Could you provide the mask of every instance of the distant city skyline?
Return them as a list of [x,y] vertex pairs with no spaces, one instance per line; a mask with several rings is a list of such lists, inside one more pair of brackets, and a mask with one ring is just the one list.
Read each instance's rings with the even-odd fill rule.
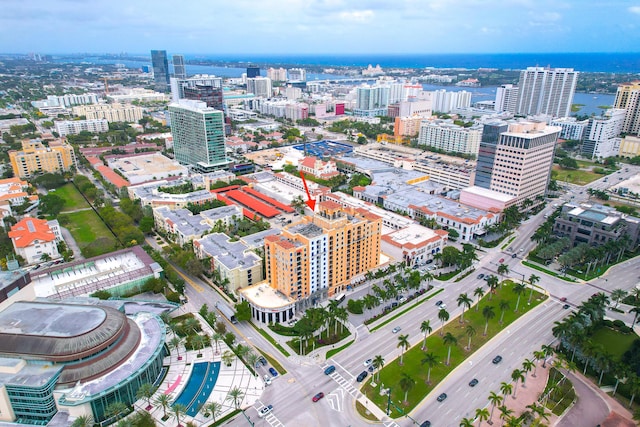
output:
[[190,0],[178,4],[164,0],[85,2],[74,0],[5,0],[0,18],[0,53],[147,52],[154,49],[191,54],[247,54],[270,53],[276,54],[425,53],[604,52],[637,52],[640,45],[640,2],[617,0],[602,2],[579,0],[359,0],[241,0],[209,3]]

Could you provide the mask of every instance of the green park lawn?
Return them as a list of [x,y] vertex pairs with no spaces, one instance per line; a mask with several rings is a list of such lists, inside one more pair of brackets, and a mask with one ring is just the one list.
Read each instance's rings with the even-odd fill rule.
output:
[[[529,288],[521,295],[518,313],[514,312],[518,296],[512,291],[514,283],[506,280],[502,287],[497,289],[495,295],[486,295],[480,300],[478,312],[474,306],[464,312],[464,323],[459,323],[460,317],[454,319],[444,327],[444,334],[450,332],[457,340],[457,344],[452,346],[450,364],[446,365],[448,346],[444,345],[440,332],[441,322],[436,316],[430,320],[433,332],[427,339],[427,352],[434,354],[439,362],[431,369],[430,385],[427,381],[428,366],[420,364],[426,353],[421,349],[422,341],[405,352],[402,366],[399,358],[392,361],[385,361],[385,366],[380,372],[380,382],[374,387],[371,380],[378,379],[376,372],[363,387],[363,393],[382,409],[386,410],[388,397],[380,394],[381,384],[392,389],[391,401],[396,402],[403,401],[405,393],[400,386],[400,381],[405,372],[415,381],[415,386],[409,390],[407,401],[402,403],[402,410],[408,413],[426,397],[433,389],[440,382],[469,356],[519,317],[531,310],[548,297],[534,291],[530,306],[527,303],[530,292]],[[482,309],[487,306],[493,306],[495,315],[489,322],[487,335],[483,336],[486,321],[482,314]],[[503,324],[498,324],[502,313],[498,306],[501,300],[508,301],[510,308],[504,311]],[[470,324],[476,332],[471,341],[471,350],[465,350],[469,339],[466,330]],[[391,417],[397,417],[402,415],[397,409],[392,411]],[[469,297],[473,296],[471,291]]]
[[585,185],[594,181],[602,177],[602,175],[589,171],[582,170],[578,170],[564,169],[558,166],[559,165],[554,165],[552,171],[552,178],[560,182],[568,182],[572,184],[581,185]]
[[57,189],[50,191],[51,194],[54,194],[63,199],[64,199],[65,203],[62,212],[71,211],[81,209],[90,208],[89,204],[86,201],[75,187],[70,183],[69,183]]
[[622,356],[631,346],[634,340],[638,339],[638,335],[634,333],[623,334],[623,333],[607,327],[601,327],[594,332],[590,338],[593,343],[600,345],[617,360],[620,361]]
[[[110,252],[116,249],[116,241],[113,235],[93,210],[84,210],[79,212],[67,213],[61,213],[58,217],[62,226],[66,227],[72,235],[85,257],[97,256],[97,255]],[[101,243],[100,247],[95,248],[95,243],[99,238]],[[92,249],[87,248],[93,243]]]

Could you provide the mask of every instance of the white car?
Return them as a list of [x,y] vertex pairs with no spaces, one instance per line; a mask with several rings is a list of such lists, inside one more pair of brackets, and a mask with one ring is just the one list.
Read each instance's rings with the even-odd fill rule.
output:
[[264,381],[267,386],[270,385],[271,385],[272,381],[270,376],[268,375],[264,375]]
[[372,364],[373,360],[372,359],[368,359],[364,361],[364,366],[367,367]]
[[258,411],[258,415],[261,419],[272,411],[273,407],[272,405],[269,405],[264,407]]

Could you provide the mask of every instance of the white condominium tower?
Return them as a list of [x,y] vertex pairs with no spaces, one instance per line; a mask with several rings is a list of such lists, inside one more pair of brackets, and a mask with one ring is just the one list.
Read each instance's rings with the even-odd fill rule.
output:
[[545,114],[554,117],[566,117],[570,115],[577,79],[579,73],[570,68],[561,68],[529,67],[521,72],[518,87],[518,94],[515,114],[532,115]]

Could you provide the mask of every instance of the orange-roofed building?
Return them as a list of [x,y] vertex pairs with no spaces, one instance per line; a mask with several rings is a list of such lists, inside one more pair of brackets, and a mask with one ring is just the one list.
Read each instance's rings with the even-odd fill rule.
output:
[[13,226],[8,234],[12,241],[16,254],[24,258],[28,264],[40,262],[45,254],[51,259],[59,258],[60,256],[57,247],[58,242],[63,241],[59,224],[57,220],[48,221],[41,219],[26,217]]
[[306,174],[310,174],[318,178],[327,180],[331,178],[340,174],[337,169],[336,163],[332,161],[325,162],[313,156],[309,156],[300,161],[298,165],[298,169]]
[[22,204],[27,200],[38,200],[38,196],[34,195],[33,197],[29,196],[27,190],[29,186],[28,182],[24,181],[17,177],[0,180],[0,201],[8,201],[13,206],[17,206]]

